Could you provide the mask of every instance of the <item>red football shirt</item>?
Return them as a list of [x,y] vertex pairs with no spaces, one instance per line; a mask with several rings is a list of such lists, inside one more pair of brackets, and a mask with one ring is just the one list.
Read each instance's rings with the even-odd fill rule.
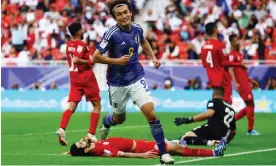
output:
[[134,144],[134,140],[133,139],[125,138],[107,138],[109,139],[99,141],[95,143],[95,148],[91,154],[95,156],[100,156],[115,157],[118,155],[118,151],[127,152],[131,152],[131,150]]
[[[234,67],[234,72],[236,81],[237,81],[239,85],[240,83],[240,85],[245,83],[248,84],[249,80],[249,78],[247,72],[247,71],[240,67]],[[228,57],[229,57],[229,61],[237,63],[242,64],[243,60],[243,56],[240,52],[235,50],[231,50],[231,51]]]
[[225,44],[219,41],[220,40],[211,39],[207,41],[206,41],[201,50],[201,58],[203,66],[206,69],[208,77],[211,87],[218,86],[222,87],[223,84],[224,70],[223,62],[225,59],[223,51],[224,47],[225,49]]
[[89,49],[83,41],[79,40],[70,40],[67,45],[66,52],[68,64],[70,68],[70,73],[82,73],[86,71],[92,71],[92,69],[91,65],[85,64],[74,64],[72,61],[73,57],[76,56],[80,58],[81,59],[86,60],[90,60],[90,54]]

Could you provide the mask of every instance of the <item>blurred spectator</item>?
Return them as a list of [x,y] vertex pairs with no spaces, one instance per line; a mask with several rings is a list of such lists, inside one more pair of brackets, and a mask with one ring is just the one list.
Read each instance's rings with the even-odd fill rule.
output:
[[13,84],[12,87],[13,90],[19,90],[19,84],[17,83],[15,84]]
[[276,90],[276,79],[274,78],[268,78],[267,85],[266,84],[265,90]]
[[152,88],[152,90],[157,90],[158,88],[158,84],[154,84]]
[[51,49],[47,49],[46,53],[44,57],[45,60],[52,60],[53,58],[53,56],[51,52]]
[[168,79],[164,81],[164,89],[167,90],[173,90],[173,88],[172,81],[169,79]]
[[19,25],[21,24],[15,22],[11,29],[11,35],[12,39],[11,37],[12,41],[11,39],[12,44],[15,48],[17,52],[21,51],[23,48],[24,41],[23,34],[23,29],[22,25]]
[[23,50],[19,52],[17,59],[18,66],[27,66],[30,60],[30,52],[28,50],[27,45],[26,47],[25,45]]
[[46,89],[42,86],[40,82],[36,82],[33,87],[32,89],[35,90],[40,90],[45,91]]
[[56,83],[57,82],[52,82],[50,86],[50,89],[53,90],[57,90],[58,89]]
[[186,90],[191,90],[193,87],[194,81],[191,77],[189,80],[188,78],[187,85],[183,88]]
[[165,51],[163,55],[162,56],[162,60],[173,59],[174,59],[178,58],[179,54],[179,48],[176,44],[176,43],[170,40],[166,40],[168,41],[165,41],[166,45],[165,47]]
[[146,13],[143,17],[143,21],[146,22],[153,22],[157,21],[157,18],[156,13],[153,13],[152,9],[148,9]]
[[207,82],[207,84],[205,88],[207,90],[211,90],[212,89],[210,83],[211,82]]
[[200,77],[196,77],[193,84],[193,89],[196,90],[200,90],[201,88],[201,81]]

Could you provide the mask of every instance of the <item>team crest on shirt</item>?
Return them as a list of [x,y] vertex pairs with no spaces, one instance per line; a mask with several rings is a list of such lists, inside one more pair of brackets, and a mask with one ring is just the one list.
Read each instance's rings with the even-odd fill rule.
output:
[[139,45],[140,41],[140,37],[139,36],[135,36],[135,40],[137,44],[138,43]]
[[77,52],[79,53],[82,52],[83,47],[79,45],[77,48]]

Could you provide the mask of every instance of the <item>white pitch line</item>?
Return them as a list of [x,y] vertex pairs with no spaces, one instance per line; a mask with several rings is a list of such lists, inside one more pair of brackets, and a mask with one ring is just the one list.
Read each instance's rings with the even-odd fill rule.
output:
[[[50,132],[34,133],[17,134],[13,134],[3,135],[1,136],[28,136],[39,135],[54,134],[56,133],[52,131]],[[113,130],[128,129],[137,128],[150,127],[147,125],[142,125],[138,126],[131,126],[119,127],[115,127],[111,129]],[[80,132],[87,131],[87,129],[80,129],[78,130],[72,130],[66,131],[67,133]]]
[[[276,149],[276,148],[272,148],[268,149],[258,150],[252,151],[242,152],[230,154],[225,155],[222,157],[221,158],[236,156],[249,154],[256,153],[266,152],[271,151],[275,151]],[[220,157],[209,157],[207,158],[200,158],[189,160],[175,162],[174,164],[179,164],[188,163],[200,161],[207,160],[216,159]],[[159,165],[161,164],[158,164],[155,166]]]

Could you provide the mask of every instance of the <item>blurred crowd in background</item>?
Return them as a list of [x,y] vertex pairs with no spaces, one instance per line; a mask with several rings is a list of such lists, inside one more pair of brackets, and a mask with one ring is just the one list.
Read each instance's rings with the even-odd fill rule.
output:
[[[201,47],[206,39],[204,26],[205,22],[216,21],[220,32],[219,39],[229,44],[228,40],[228,36],[233,33],[237,34],[240,38],[242,48],[241,49],[246,59],[256,59],[265,60],[276,59],[276,0],[177,0],[159,1],[165,4],[161,13],[152,11],[152,8],[145,9],[144,7],[153,0],[130,0],[133,7],[133,17],[134,21],[144,26],[144,34],[149,41],[157,58],[164,60],[179,59],[199,59],[200,55]],[[77,21],[81,22],[86,30],[84,38],[93,53],[96,43],[100,41],[103,34],[107,29],[116,23],[114,19],[109,15],[104,3],[109,0],[1,0],[2,3],[1,8],[2,15],[1,28],[1,58],[14,59],[22,64],[26,64],[31,60],[66,60],[65,52],[67,43],[70,37],[67,33],[66,27],[71,23]],[[141,49],[140,54],[140,60],[147,60],[148,58]],[[16,61],[9,61],[7,65],[16,65]]]

